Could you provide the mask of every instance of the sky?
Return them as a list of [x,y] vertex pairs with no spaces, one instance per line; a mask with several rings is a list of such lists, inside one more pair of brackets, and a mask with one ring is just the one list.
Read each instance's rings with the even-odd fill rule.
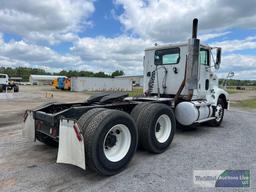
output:
[[45,0],[41,1],[29,0],[0,0],[0,66],[9,67],[16,67],[20,66],[42,68],[50,72],[57,72],[63,70],[87,70],[96,72],[101,71],[110,73],[116,70],[122,70],[128,75],[142,74],[143,70],[142,60],[145,48],[153,46],[156,42],[160,45],[181,42],[186,42],[191,35],[191,24],[194,17],[199,18],[199,37],[201,41],[212,46],[221,46],[223,51],[221,67],[218,73],[220,77],[225,77],[227,73],[233,71],[236,79],[256,79],[256,0],[250,0],[124,0]]

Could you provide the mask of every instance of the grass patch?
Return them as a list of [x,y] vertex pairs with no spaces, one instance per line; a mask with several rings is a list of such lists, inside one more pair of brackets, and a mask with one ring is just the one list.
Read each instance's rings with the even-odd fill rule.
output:
[[128,92],[129,96],[132,97],[137,96],[143,94],[143,88],[139,87],[134,87],[132,91]]
[[245,100],[239,101],[235,103],[231,104],[235,107],[240,107],[247,108],[256,109],[256,97],[255,99]]
[[223,88],[222,86],[222,88],[228,92],[229,94],[242,93],[248,91],[256,91],[256,86],[241,86],[241,87],[240,91],[239,88],[238,90],[236,86],[228,86],[227,88]]
[[234,89],[226,89],[226,91],[230,94],[240,93],[241,91]]

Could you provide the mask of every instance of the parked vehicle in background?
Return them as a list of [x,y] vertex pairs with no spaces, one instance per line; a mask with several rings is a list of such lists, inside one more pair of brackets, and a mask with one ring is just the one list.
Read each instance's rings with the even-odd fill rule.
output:
[[19,92],[19,86],[12,81],[9,81],[9,76],[6,74],[0,74],[0,92],[3,92],[9,90],[13,90],[15,92]]
[[58,89],[60,89],[64,90],[64,85],[65,77],[61,77],[59,78],[58,79]]
[[57,89],[58,89],[58,79],[54,79],[52,82],[53,87]]
[[64,83],[64,90],[70,90],[71,88],[71,82],[70,78],[65,78]]
[[70,90],[71,88],[71,82],[70,78],[62,77],[58,78],[57,78],[52,81],[52,84],[54,88],[59,89],[66,90]]

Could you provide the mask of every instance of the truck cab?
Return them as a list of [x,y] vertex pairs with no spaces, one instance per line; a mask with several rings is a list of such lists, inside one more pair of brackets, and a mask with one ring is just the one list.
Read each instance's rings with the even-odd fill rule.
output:
[[[173,98],[177,93],[183,81],[186,77],[186,73],[187,57],[189,53],[189,47],[188,43],[183,43],[185,44],[180,44],[157,46],[145,49],[145,54],[143,63],[144,67],[144,84],[143,89],[145,93],[149,95],[154,96],[160,95],[162,97],[168,97]],[[197,82],[196,89],[194,89],[193,94],[192,100],[196,100],[203,99],[207,100],[213,104],[217,104],[217,100],[219,96],[223,97],[227,109],[228,95],[223,89],[218,88],[218,78],[215,72],[219,66],[215,64],[211,56],[213,55],[216,48],[211,47],[207,45],[200,44],[200,51],[198,57],[198,63]],[[185,86],[180,95],[181,97],[188,95],[188,88],[189,87]],[[217,59],[217,53],[215,53],[216,57],[215,62]],[[158,62],[156,65],[156,60]]]
[[7,85],[9,80],[9,78],[7,74],[0,74],[0,85]]
[[193,19],[192,36],[187,43],[152,47],[145,50],[144,63],[144,92],[147,97],[154,99],[157,101],[165,99],[171,99],[171,105],[175,113],[177,124],[186,129],[190,125],[206,122],[214,126],[220,126],[224,115],[224,110],[229,108],[229,97],[227,92],[218,87],[218,79],[215,73],[220,67],[221,59],[221,47],[212,47],[200,43],[200,39],[197,38],[197,33],[198,19]]

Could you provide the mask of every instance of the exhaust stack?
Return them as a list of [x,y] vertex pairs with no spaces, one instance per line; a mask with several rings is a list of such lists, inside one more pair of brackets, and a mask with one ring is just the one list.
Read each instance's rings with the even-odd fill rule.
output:
[[192,38],[195,39],[197,38],[198,22],[198,19],[196,18],[193,19],[192,33]]
[[186,77],[186,86],[188,90],[188,100],[192,100],[191,99],[193,95],[193,90],[196,89],[197,89],[199,77],[199,57],[200,45],[200,41],[197,37],[198,19],[196,17],[193,21],[192,34],[192,38],[188,40],[188,52],[186,72],[187,76]]

